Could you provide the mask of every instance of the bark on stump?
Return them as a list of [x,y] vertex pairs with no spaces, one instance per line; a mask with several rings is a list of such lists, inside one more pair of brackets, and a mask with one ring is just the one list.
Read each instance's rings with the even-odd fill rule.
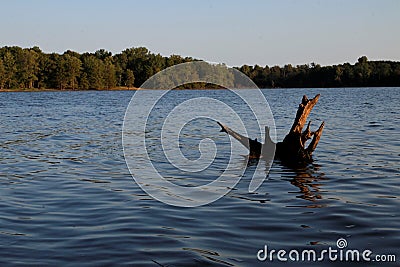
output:
[[[221,127],[221,131],[225,132],[236,139],[249,149],[249,158],[258,158],[264,156],[272,145],[276,145],[275,154],[275,159],[278,159],[287,164],[295,165],[302,164],[306,164],[312,162],[312,154],[316,148],[322,134],[324,126],[324,121],[320,126],[317,131],[313,132],[310,129],[311,120],[308,124],[307,128],[303,131],[305,125],[308,117],[313,107],[317,104],[320,94],[309,100],[305,94],[298,108],[294,122],[289,132],[283,140],[283,141],[276,144],[271,140],[269,133],[269,128],[265,127],[266,132],[265,135],[265,144],[260,143],[257,139],[253,140],[238,133],[226,126],[218,122]],[[306,148],[306,141],[312,138],[312,140]]]

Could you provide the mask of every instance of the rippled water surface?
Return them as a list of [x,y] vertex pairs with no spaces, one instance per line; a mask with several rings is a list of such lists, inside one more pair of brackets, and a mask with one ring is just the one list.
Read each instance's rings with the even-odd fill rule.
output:
[[[263,173],[267,178],[255,193],[248,193],[248,185],[255,166],[248,166],[242,180],[228,195],[211,204],[195,208],[181,208],[169,206],[153,199],[143,192],[132,178],[124,160],[121,138],[121,131],[125,110],[134,92],[128,91],[102,92],[66,92],[0,93],[0,265],[95,265],[128,264],[136,266],[266,266],[272,263],[257,261],[256,252],[267,244],[270,249],[324,249],[329,246],[336,247],[337,238],[346,238],[349,248],[370,249],[376,254],[397,254],[397,265],[400,260],[400,208],[400,88],[354,88],[349,89],[307,89],[263,90],[268,100],[275,118],[278,140],[282,139],[290,127],[303,93],[312,96],[321,92],[321,99],[310,115],[314,129],[323,119],[326,125],[320,142],[314,154],[314,164],[302,169],[293,170],[274,162],[269,175]],[[189,158],[199,158],[198,141],[206,137],[213,137],[219,148],[214,168],[209,171],[210,176],[194,174],[189,182],[181,178],[159,154],[157,169],[168,174],[172,180],[186,184],[203,184],[213,179],[212,175],[224,168],[224,157],[230,154],[224,150],[228,138],[213,121],[201,120],[188,125],[182,131],[182,153]],[[222,99],[231,97],[225,90],[185,91],[172,91],[151,115],[155,121],[164,117],[173,103],[199,96],[209,96]],[[147,138],[157,141],[159,137],[152,127],[157,128],[155,123],[146,132]],[[242,104],[232,98],[231,103],[239,113]],[[246,165],[244,155],[236,155],[244,160],[237,166],[243,169]],[[324,262],[325,265],[339,265],[339,262]]]

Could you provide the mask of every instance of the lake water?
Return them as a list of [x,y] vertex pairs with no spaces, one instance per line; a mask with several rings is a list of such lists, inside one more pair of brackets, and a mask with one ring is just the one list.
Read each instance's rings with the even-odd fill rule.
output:
[[[384,254],[396,254],[398,267],[400,257],[400,88],[345,88],[340,89],[307,89],[263,90],[274,114],[278,140],[282,140],[292,124],[297,107],[304,93],[311,97],[320,92],[321,96],[310,117],[315,129],[323,119],[326,125],[320,142],[314,154],[314,163],[306,168],[294,170],[274,162],[267,178],[256,192],[248,193],[248,186],[254,166],[248,166],[243,178],[230,193],[213,203],[195,208],[183,208],[170,206],[155,200],[142,191],[132,178],[124,160],[121,137],[121,131],[125,110],[134,91],[0,93],[0,265],[7,265],[95,265],[128,264],[136,266],[265,266],[279,263],[275,258],[274,263],[257,261],[256,253],[266,245],[271,249],[314,249],[318,251],[330,247],[337,248],[336,242],[340,237],[347,240],[348,248],[373,251],[373,255]],[[221,143],[215,164],[217,171],[224,167],[224,142],[230,139],[212,121],[199,121],[183,130],[183,153],[189,158],[199,157],[198,146],[191,142],[208,136]],[[211,96],[222,99],[232,97],[224,90],[184,91],[170,92],[165,105],[159,105],[153,115],[162,118],[169,108],[167,104],[199,96]],[[161,157],[157,166],[160,171],[169,173],[172,179],[189,184],[202,184],[214,178],[195,174],[190,181],[181,180]],[[325,261],[315,265],[347,266],[351,263]],[[157,133],[149,130],[148,139],[159,140]],[[246,166],[243,155],[237,155],[243,158],[241,168]]]

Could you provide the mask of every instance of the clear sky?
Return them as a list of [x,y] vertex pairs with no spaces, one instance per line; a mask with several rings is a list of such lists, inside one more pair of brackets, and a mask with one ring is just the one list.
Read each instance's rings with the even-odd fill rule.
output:
[[228,0],[167,0],[125,1],[119,0],[107,1],[97,0],[93,1],[75,0],[62,1],[52,0],[0,0],[0,46],[12,46],[31,47],[37,45],[45,52],[63,52],[68,49],[80,52],[93,52],[101,48],[116,53],[131,47],[145,46],[153,52],[166,56],[177,54],[235,66],[246,64],[272,65],[299,64],[315,62],[324,65],[348,62],[354,63],[359,56],[366,55],[370,60],[383,59],[400,61],[400,0],[279,0],[275,1],[261,0],[240,1]]

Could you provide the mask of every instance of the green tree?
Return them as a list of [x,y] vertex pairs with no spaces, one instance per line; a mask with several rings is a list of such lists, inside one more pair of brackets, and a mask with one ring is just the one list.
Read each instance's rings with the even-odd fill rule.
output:
[[104,83],[105,87],[109,89],[114,88],[116,85],[116,69],[114,65],[111,57],[109,57],[104,60],[104,74],[103,72]]
[[89,81],[86,73],[84,72],[83,72],[80,77],[79,88],[85,90],[89,89],[90,87]]
[[179,64],[186,62],[187,62],[187,60],[178,55],[174,55],[174,54],[172,55],[165,60],[166,64],[165,63],[166,67],[168,67],[173,66]]
[[288,64],[284,66],[283,71],[283,75],[282,73],[283,78],[287,78],[288,77],[292,74],[293,70],[293,68],[291,64]]
[[80,74],[81,68],[81,61],[77,58],[68,54],[63,54],[57,58],[57,66],[56,79],[59,89],[74,89],[78,88],[78,78]]
[[9,88],[13,88],[17,83],[16,77],[17,68],[16,63],[14,57],[11,52],[7,51],[7,53],[6,51],[3,58],[4,74],[4,79],[5,87],[11,89]]
[[0,58],[0,89],[3,89],[5,84],[5,69],[3,63],[3,62]]
[[98,50],[94,53],[95,57],[96,57],[101,60],[104,61],[106,59],[111,57],[112,55],[112,53],[104,49],[100,49]]
[[91,54],[87,54],[83,56],[83,72],[86,73],[89,86],[89,89],[103,89],[104,87],[104,77],[103,79],[104,71],[104,65],[102,61],[95,56]]
[[55,80],[57,84],[57,87],[62,90],[66,88],[67,84],[68,77],[67,79],[67,75],[65,64],[66,66],[65,59],[63,56],[58,56],[56,59],[56,65],[57,67],[55,75]]
[[21,87],[24,87],[30,89],[34,87],[34,82],[38,80],[37,76],[39,71],[39,55],[34,50],[30,49],[23,49],[18,55],[17,65],[19,72],[19,76]]
[[384,80],[388,77],[390,76],[391,72],[391,68],[390,64],[383,62],[381,63],[380,63],[376,69],[377,76],[378,76],[377,78],[379,81]]
[[150,53],[148,49],[144,47],[139,47],[137,48],[132,48],[124,50],[122,53],[126,55],[127,61],[126,67],[127,69],[131,69],[134,73],[135,79],[135,84],[137,87],[144,83],[147,79],[150,72],[149,67],[150,66],[149,61],[149,57]]
[[159,72],[165,68],[165,58],[160,55],[160,54],[155,55],[151,54],[153,55],[149,55],[148,60],[146,71],[146,79]]
[[75,89],[79,86],[77,84],[78,82],[78,78],[80,75],[82,62],[77,57],[68,55],[69,54],[65,54],[64,57],[64,66],[66,74],[67,83],[70,88]]
[[60,55],[55,53],[52,53],[47,55],[43,55],[40,60],[39,69],[38,79],[39,87],[50,88],[58,88],[59,86],[57,79],[59,69],[58,63]]
[[271,73],[271,87],[280,87],[281,68],[278,66],[274,66],[270,69]]
[[368,58],[365,56],[361,56],[363,57],[358,58],[358,63],[360,64],[364,64],[368,62]]
[[372,71],[372,69],[370,65],[366,56],[363,56],[358,59],[358,63],[356,63],[354,67],[354,71],[356,75],[356,80],[357,86],[366,86],[368,85],[368,81],[371,75]]
[[342,83],[342,79],[344,72],[344,70],[342,66],[334,66],[335,68],[335,76],[334,80],[336,81],[338,86],[340,86]]
[[126,75],[125,84],[128,88],[128,89],[132,87],[133,87],[135,78],[134,75],[133,71],[129,69],[127,70],[126,71]]
[[238,69],[246,75],[246,76],[251,77],[252,75],[253,67],[248,65],[244,65],[242,66]]

